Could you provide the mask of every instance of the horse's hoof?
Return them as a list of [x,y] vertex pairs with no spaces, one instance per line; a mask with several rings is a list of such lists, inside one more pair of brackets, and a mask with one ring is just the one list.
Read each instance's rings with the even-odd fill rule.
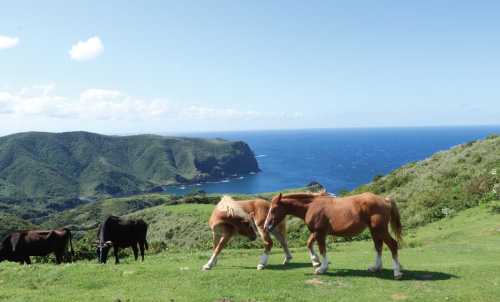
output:
[[313,267],[317,269],[318,268],[322,265],[318,264],[313,264]]
[[402,279],[402,275],[398,275],[393,277],[395,278],[393,279],[397,280],[401,280]]
[[205,265],[202,269],[203,271],[208,270],[212,269],[209,267],[205,267]]
[[321,275],[324,274],[316,270],[315,273],[315,275]]
[[263,270],[264,268],[264,266],[260,266],[260,264],[257,268],[257,270]]
[[378,271],[380,271],[383,269],[380,267],[376,268],[369,268],[368,267],[367,272],[372,273],[374,273]]

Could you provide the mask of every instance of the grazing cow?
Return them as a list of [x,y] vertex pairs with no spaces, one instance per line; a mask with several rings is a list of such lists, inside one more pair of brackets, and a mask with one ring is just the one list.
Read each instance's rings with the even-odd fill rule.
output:
[[[72,244],[72,240],[70,231],[64,227],[59,229],[51,230],[33,230],[13,231],[5,238],[0,248],[0,262],[5,260],[15,262],[20,262],[20,264],[31,264],[30,256],[45,256],[53,252],[54,252],[57,264],[61,263],[63,254],[67,261],[71,263],[71,257],[76,258]],[[71,248],[71,255],[68,251],[68,240]]]
[[149,250],[148,244],[146,240],[147,226],[143,220],[137,219],[129,220],[114,216],[109,216],[104,219],[98,231],[98,242],[96,242],[98,261],[98,263],[106,263],[109,250],[114,246],[115,264],[119,263],[118,253],[120,248],[132,247],[136,261],[138,258],[138,253],[137,242],[140,248],[142,259],[144,262],[144,247]]

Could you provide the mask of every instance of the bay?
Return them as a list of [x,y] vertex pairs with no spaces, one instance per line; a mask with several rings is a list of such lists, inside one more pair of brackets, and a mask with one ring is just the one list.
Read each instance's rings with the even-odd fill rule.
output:
[[449,149],[454,146],[485,138],[490,134],[500,134],[500,126],[413,127],[387,128],[304,129],[300,130],[274,130],[180,133],[162,133],[167,136],[184,136],[208,138],[220,138],[231,141],[245,141],[257,156],[257,160],[262,171],[254,174],[243,174],[234,179],[228,179],[223,182],[174,187],[167,187],[164,192],[182,195],[195,189],[202,189],[207,193],[232,193],[249,194],[280,191],[305,186],[314,180],[324,186],[327,191],[336,194],[343,188],[351,190],[360,185],[369,183],[377,173],[385,175],[413,161],[419,161],[432,156],[436,152]]

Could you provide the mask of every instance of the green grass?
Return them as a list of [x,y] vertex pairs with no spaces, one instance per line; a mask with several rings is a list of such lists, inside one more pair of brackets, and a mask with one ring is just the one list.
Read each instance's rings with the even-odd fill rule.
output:
[[155,210],[162,209],[183,214],[189,213],[193,211],[194,210],[210,215],[216,206],[213,204],[179,204],[177,205],[164,205],[156,207],[149,210]]
[[146,262],[135,262],[132,257],[123,258],[120,265],[107,264],[101,265],[87,261],[60,265],[35,263],[31,267],[5,262],[0,263],[0,301],[116,301],[193,301],[246,301],[391,301],[395,300],[416,301],[497,301],[500,297],[500,230],[500,218],[481,207],[464,211],[454,216],[412,231],[406,236],[406,247],[400,251],[400,259],[404,269],[403,281],[394,281],[390,253],[385,249],[383,256],[384,268],[381,272],[373,274],[364,271],[374,262],[374,251],[371,241],[329,245],[328,253],[330,268],[325,275],[315,276],[306,248],[291,249],[294,256],[292,265],[281,265],[284,255],[279,247],[274,248],[269,259],[269,266],[263,271],[255,270],[264,249],[238,250],[223,250],[216,266],[210,271],[199,271],[211,256],[211,251],[188,251],[181,253],[166,252],[156,255],[146,254]]

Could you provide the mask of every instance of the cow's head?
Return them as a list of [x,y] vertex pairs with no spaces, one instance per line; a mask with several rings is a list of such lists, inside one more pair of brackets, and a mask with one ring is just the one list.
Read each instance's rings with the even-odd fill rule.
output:
[[95,243],[98,260],[98,263],[106,263],[108,253],[113,244],[111,241],[107,241],[105,242],[97,242]]

